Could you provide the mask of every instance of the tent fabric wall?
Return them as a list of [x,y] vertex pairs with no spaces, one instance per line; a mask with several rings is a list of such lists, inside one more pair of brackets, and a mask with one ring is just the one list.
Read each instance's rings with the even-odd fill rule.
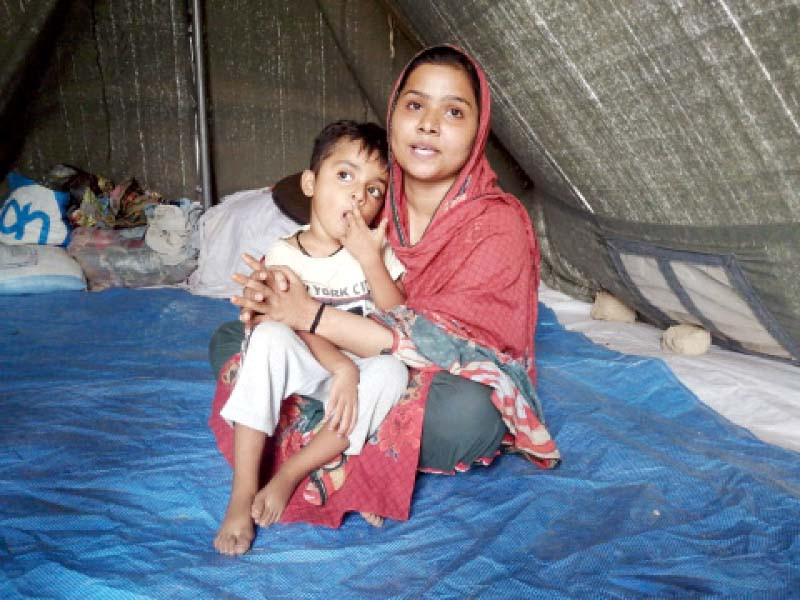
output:
[[[190,3],[184,0],[158,4],[155,10],[139,0],[83,3],[34,0],[0,6],[0,18],[16,27],[0,46],[5,58],[0,73],[4,85],[0,115],[11,134],[0,141],[3,172],[14,168],[41,179],[53,165],[64,161],[117,180],[130,176],[168,197],[193,196],[198,185],[195,140],[195,102],[188,23]],[[385,122],[386,99],[399,70],[421,46],[381,0],[222,1],[205,3],[204,49],[206,53],[208,106],[215,199],[236,191],[267,185],[307,165],[311,140],[326,122],[345,117]],[[490,146],[491,160],[506,187],[519,194],[531,183],[496,142]]]
[[558,280],[560,288],[576,297],[591,298],[591,282],[598,282],[606,289],[634,305],[654,322],[663,327],[667,324],[654,319],[625,285],[614,265],[608,250],[608,239],[636,240],[668,250],[688,251],[704,255],[729,255],[735,258],[755,292],[785,333],[794,340],[800,339],[800,305],[795,291],[800,284],[794,265],[800,256],[800,226],[795,223],[710,227],[674,225],[652,225],[589,214],[551,197],[547,197],[538,201],[538,233],[546,260],[543,269],[543,277],[549,281]]
[[[45,0],[0,4],[0,20],[14,26],[0,44],[4,59],[0,67],[2,124],[13,134],[0,140],[3,173],[14,168],[39,179],[54,165],[63,161],[118,180],[133,175],[144,185],[169,197],[193,196],[198,185],[195,131],[195,101],[189,27],[191,2],[184,0],[154,3],[141,0],[114,0],[88,3]],[[233,1],[204,2],[209,124],[216,198],[240,190],[267,185],[307,165],[311,141],[325,123],[342,118],[384,121],[385,101],[396,73],[413,50],[401,32],[394,33],[394,47],[390,46],[387,13],[376,0],[330,3],[247,0]],[[373,94],[368,98],[330,29],[336,23],[372,68],[368,77]],[[406,50],[390,58],[394,48]],[[375,37],[373,27],[384,29]]]
[[797,35],[800,7],[797,2],[727,3],[547,3],[530,0],[509,2],[445,0],[428,3],[394,0],[425,42],[454,38],[479,59],[490,76],[496,108],[493,129],[534,181],[549,194],[583,209],[585,199],[595,212],[619,219],[636,215],[638,222],[692,225],[756,224],[800,220],[800,206],[795,195],[800,183],[800,115],[800,41]]
[[[284,176],[307,167],[313,138],[325,124],[336,119],[382,120],[360,88],[351,67],[340,52],[325,17],[314,0],[300,0],[293,2],[247,0],[206,2],[206,45],[208,56],[210,131],[216,188],[218,196],[274,183]],[[362,18],[371,19],[370,15],[362,16],[360,7],[372,3],[360,2],[350,12],[351,26],[357,28]],[[388,55],[388,44],[369,44],[372,60],[379,60],[381,54]]]
[[57,10],[58,0],[51,0],[46,2],[10,4],[4,2],[0,8],[0,21],[5,25],[4,34],[0,36],[0,133],[0,173],[5,173],[14,160],[24,139],[24,127],[20,127],[19,117],[38,86],[41,73],[46,66],[48,57],[51,51],[53,39],[52,31],[56,28],[62,10]]
[[[13,167],[33,177],[43,177],[54,164],[66,162],[120,181],[132,175],[147,187],[173,198],[191,194],[197,184],[194,127],[194,97],[188,39],[186,3],[177,1],[155,3],[142,0],[112,0],[104,3],[33,1],[0,5],[0,22],[15,24],[11,38],[0,47],[16,60],[0,67],[12,102],[3,104],[2,119],[20,140],[18,144],[4,147],[4,168]],[[23,58],[15,55],[17,44],[31,49]],[[35,89],[14,89],[35,84]]]
[[[299,0],[295,2],[242,0],[207,3],[205,17],[209,88],[209,104],[213,169],[217,196],[272,183],[307,166],[312,139],[327,122],[342,118],[376,121],[385,125],[386,101],[399,71],[422,46],[387,4],[378,0]],[[490,158],[505,187],[521,194],[530,183],[495,140],[490,146]]]
[[338,49],[377,118],[381,123],[385,123],[387,100],[397,75],[407,62],[420,49],[420,44],[408,35],[379,0],[316,0],[320,14],[329,29]]

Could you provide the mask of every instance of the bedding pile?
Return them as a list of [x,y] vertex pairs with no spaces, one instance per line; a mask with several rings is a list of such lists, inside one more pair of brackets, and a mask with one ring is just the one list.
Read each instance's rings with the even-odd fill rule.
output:
[[[109,179],[68,165],[55,165],[41,183],[13,172],[9,174],[6,184],[9,190],[0,203],[0,243],[4,245],[0,257],[0,294],[43,293],[65,289],[98,291],[110,287],[139,287],[176,284],[184,281],[196,267],[196,250],[190,241],[201,211],[199,203],[183,199],[169,203],[158,193],[143,189],[133,177],[115,186]],[[27,246],[24,250],[13,252],[5,249],[5,245]],[[35,246],[50,246],[58,249],[42,249]]]

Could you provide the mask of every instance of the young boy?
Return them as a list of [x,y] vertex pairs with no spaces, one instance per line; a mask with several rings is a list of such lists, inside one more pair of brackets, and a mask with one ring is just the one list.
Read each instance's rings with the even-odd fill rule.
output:
[[[311,471],[331,461],[341,453],[358,454],[406,388],[408,376],[406,367],[394,357],[382,355],[362,359],[345,353],[313,332],[326,305],[366,315],[377,307],[385,310],[403,302],[405,297],[398,279],[405,269],[385,243],[385,223],[373,231],[367,228],[383,206],[388,174],[386,133],[379,125],[340,120],[325,127],[315,140],[310,168],[302,173],[301,186],[305,195],[311,198],[310,224],[270,247],[263,260],[266,265],[285,265],[294,270],[320,305],[317,316],[307,331],[296,332],[277,322],[263,322],[252,331],[234,390],[220,415],[234,425],[234,472],[232,490],[225,517],[213,546],[223,554],[242,554],[248,550],[254,536],[254,523],[266,527],[279,519],[295,488]],[[266,436],[274,433],[283,400],[294,393],[318,398],[325,406],[325,425],[305,448],[288,459],[264,488],[257,492],[260,463]],[[383,262],[362,259],[376,256],[376,247],[382,247]]]

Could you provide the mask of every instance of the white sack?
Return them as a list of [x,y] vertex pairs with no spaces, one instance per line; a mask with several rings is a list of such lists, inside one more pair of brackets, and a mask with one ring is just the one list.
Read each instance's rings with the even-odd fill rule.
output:
[[222,198],[221,203],[210,208],[199,219],[194,245],[199,249],[198,266],[188,279],[188,289],[195,294],[216,297],[227,297],[241,292],[241,286],[232,281],[231,277],[236,272],[247,274],[251,271],[241,258],[241,254],[246,252],[259,259],[273,242],[294,232],[299,226],[281,212],[274,202],[269,187],[238,192]]

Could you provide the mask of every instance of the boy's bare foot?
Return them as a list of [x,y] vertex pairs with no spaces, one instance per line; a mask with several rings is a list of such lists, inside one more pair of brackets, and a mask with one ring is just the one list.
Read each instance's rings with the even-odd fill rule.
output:
[[255,496],[252,502],[250,514],[254,522],[263,528],[278,521],[297,485],[297,481],[279,471],[273,477]]
[[254,524],[249,512],[252,502],[252,496],[248,494],[231,496],[224,519],[213,542],[215,549],[222,554],[231,555],[242,555],[251,547],[254,536]]
[[384,523],[384,518],[380,516],[373,513],[365,512],[360,512],[360,515],[371,525],[375,527],[382,527]]

